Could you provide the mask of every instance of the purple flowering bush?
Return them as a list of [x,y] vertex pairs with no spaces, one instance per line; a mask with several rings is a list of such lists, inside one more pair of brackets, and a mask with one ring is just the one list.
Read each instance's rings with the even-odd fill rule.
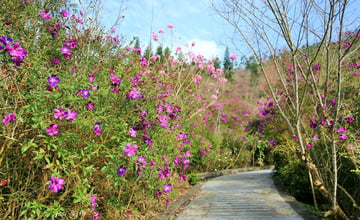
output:
[[[183,62],[170,55],[144,57],[141,49],[123,41],[102,28],[94,31],[89,27],[94,24],[78,7],[73,7],[66,1],[52,1],[45,3],[41,1],[6,0],[0,10],[0,68],[2,72],[0,77],[1,105],[0,113],[2,120],[0,127],[0,179],[7,183],[0,188],[3,201],[0,205],[0,215],[5,218],[42,219],[57,217],[68,219],[79,217],[97,219],[123,219],[131,214],[149,218],[166,206],[188,187],[186,174],[214,169],[209,161],[216,161],[219,155],[211,153],[212,144],[217,152],[221,147],[209,132],[193,127],[202,120],[199,116],[215,106],[224,89],[226,82],[221,71],[211,68],[212,62],[190,54],[183,55]],[[210,95],[202,89],[207,85],[211,91]],[[198,166],[207,163],[206,167]]]
[[[180,54],[179,48],[173,57],[169,54],[146,56],[142,49],[134,47],[132,42],[125,42],[112,32],[100,27],[93,29],[93,20],[86,16],[79,7],[72,7],[68,1],[5,0],[0,9],[0,117],[0,178],[3,184],[0,188],[1,199],[0,216],[17,219],[77,218],[100,219],[150,218],[175,199],[188,187],[187,174],[253,165],[265,165],[267,155],[273,148],[297,141],[293,137],[275,136],[275,132],[284,130],[272,100],[250,94],[240,83],[244,78],[239,75],[238,84],[226,82],[221,69],[214,68],[214,62],[192,54]],[[351,158],[355,171],[359,163],[358,139],[359,115],[356,87],[358,68],[354,59],[343,65],[353,74],[344,88],[346,92],[335,130],[344,158]],[[309,151],[320,149],[321,143],[313,138],[326,139],[325,133],[331,126],[331,118],[310,114],[309,126],[304,124],[304,131],[308,132]],[[330,112],[339,104],[329,89],[329,95],[326,100]],[[306,101],[303,109],[310,112],[314,104]],[[311,71],[322,72],[320,60]],[[281,96],[283,105],[290,98]]]

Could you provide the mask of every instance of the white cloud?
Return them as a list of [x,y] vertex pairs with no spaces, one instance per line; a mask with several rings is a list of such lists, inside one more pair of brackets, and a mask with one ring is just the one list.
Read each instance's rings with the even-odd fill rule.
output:
[[[215,41],[202,40],[198,39],[194,39],[189,41],[188,40],[189,46],[189,47],[194,54],[197,55],[202,55],[207,59],[211,59],[216,57],[217,56],[220,58],[222,51],[219,47]],[[191,47],[191,45],[194,41],[195,45],[194,47]],[[187,52],[187,48],[185,49],[184,47],[184,52]]]

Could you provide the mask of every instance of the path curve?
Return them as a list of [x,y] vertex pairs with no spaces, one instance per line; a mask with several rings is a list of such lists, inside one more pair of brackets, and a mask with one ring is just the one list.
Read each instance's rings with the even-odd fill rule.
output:
[[280,193],[275,186],[272,179],[273,169],[264,169],[266,170],[255,171],[222,176],[209,180],[201,187],[199,195],[188,205],[176,219],[177,220],[217,220],[252,219],[256,220],[265,219],[282,219],[286,220],[311,219],[319,219],[313,215],[292,197]]

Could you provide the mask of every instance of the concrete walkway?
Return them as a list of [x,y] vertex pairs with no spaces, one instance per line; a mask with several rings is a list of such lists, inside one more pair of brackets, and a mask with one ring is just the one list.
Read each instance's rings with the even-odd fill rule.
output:
[[319,219],[310,213],[299,203],[293,197],[281,195],[276,188],[272,179],[273,170],[268,169],[264,170],[241,173],[218,177],[208,181],[201,187],[199,195],[188,205],[176,219],[179,220],[207,220],[252,219],[256,220],[265,219],[282,219],[286,220],[311,219]]

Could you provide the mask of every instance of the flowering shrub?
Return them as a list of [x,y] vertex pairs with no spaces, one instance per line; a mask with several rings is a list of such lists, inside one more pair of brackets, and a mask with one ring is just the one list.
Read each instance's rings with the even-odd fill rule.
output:
[[[165,206],[178,195],[179,186],[188,187],[186,173],[213,170],[217,166],[215,162],[222,156],[221,133],[215,135],[208,128],[214,125],[219,130],[215,113],[220,112],[222,128],[229,124],[231,110],[221,111],[222,105],[219,101],[227,80],[222,77],[222,70],[213,68],[213,62],[192,54],[182,54],[183,61],[168,55],[143,58],[141,48],[135,48],[100,27],[96,32],[90,28],[93,19],[86,17],[83,12],[64,1],[39,1],[5,0],[0,9],[0,66],[2,73],[0,79],[1,103],[0,114],[2,118],[0,137],[0,178],[2,182],[0,189],[3,201],[0,205],[0,214],[6,218],[36,219],[55,218],[71,219],[87,216],[94,219],[120,219],[134,215],[147,218]],[[171,31],[175,27],[169,23],[168,27]],[[232,167],[230,162],[223,167]]]

